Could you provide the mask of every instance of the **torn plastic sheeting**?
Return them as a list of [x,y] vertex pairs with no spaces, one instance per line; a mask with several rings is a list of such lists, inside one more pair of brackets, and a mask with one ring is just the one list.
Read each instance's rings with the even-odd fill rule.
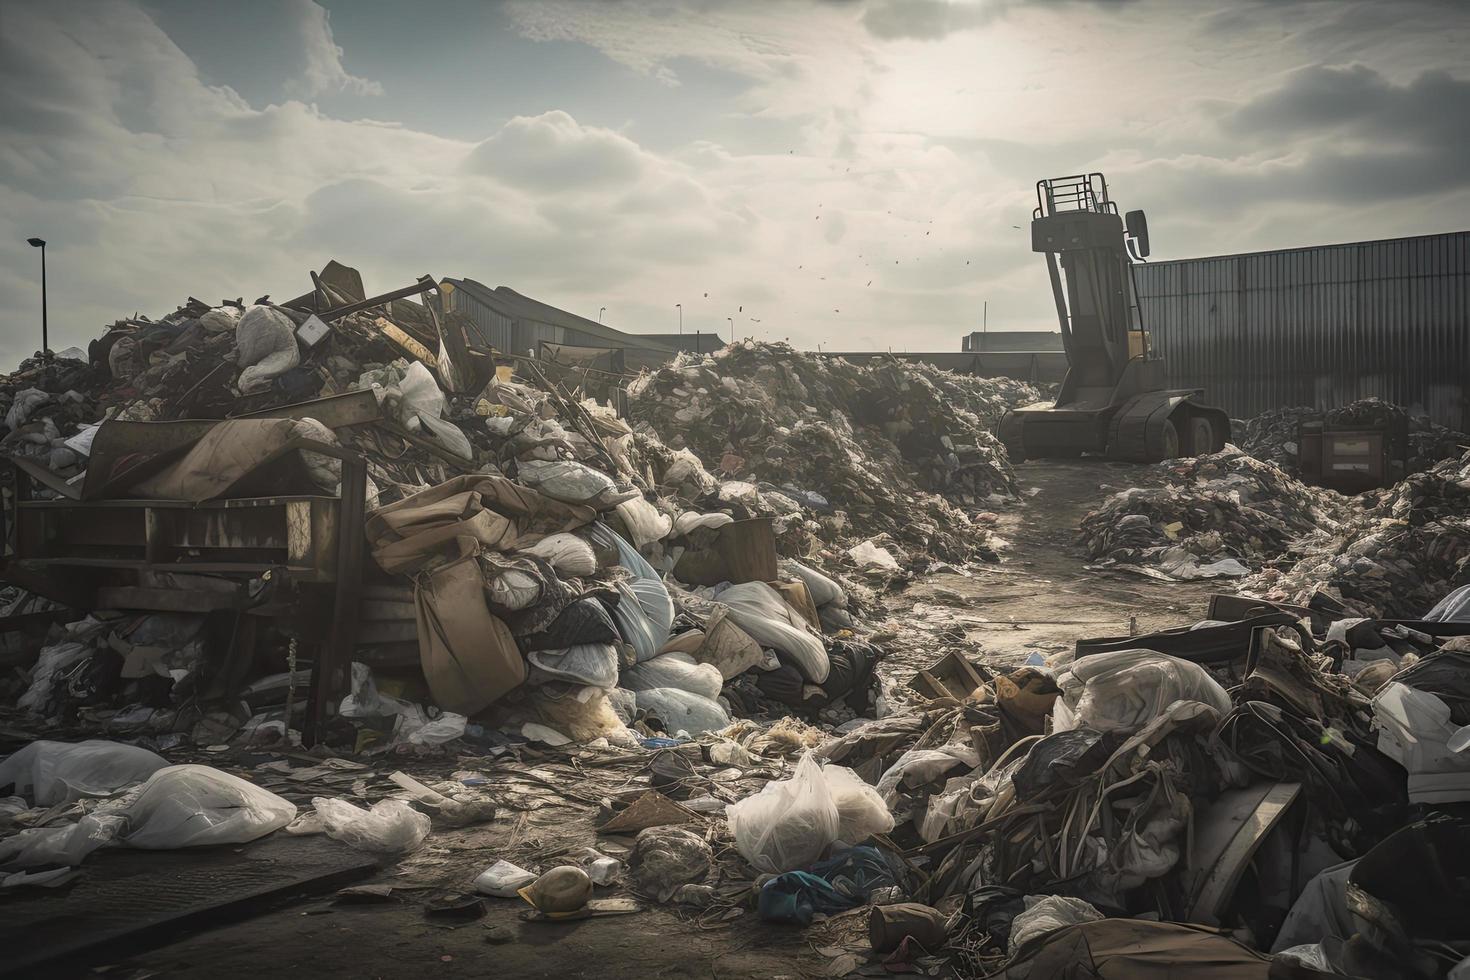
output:
[[698,663],[688,654],[667,653],[639,663],[624,671],[619,685],[636,692],[658,688],[678,688],[711,700],[719,698],[724,679],[719,669],[708,664]]
[[141,747],[107,740],[90,740],[78,743],[39,740],[26,745],[0,763],[0,786],[13,784],[15,793],[31,797],[37,806],[48,806],[70,803],[85,797],[108,796],[124,788],[144,781],[155,772],[170,765],[163,757]]
[[889,571],[897,571],[901,568],[898,562],[891,552],[870,540],[866,540],[848,549],[846,553],[860,568],[868,568],[873,567]]
[[617,548],[620,564],[631,572],[633,577],[629,583],[617,583],[623,598],[613,614],[625,641],[634,647],[636,661],[652,659],[668,640],[674,616],[673,603],[666,588],[656,572],[631,545],[604,524],[594,522],[589,533],[600,546]]
[[972,748],[950,745],[934,749],[912,749],[905,752],[879,779],[876,790],[890,809],[897,803],[899,787],[914,788],[935,781],[956,767],[963,765],[973,769],[979,766],[978,756]]
[[228,773],[204,765],[179,765],[161,769],[120,799],[102,804],[75,824],[65,827],[30,828],[0,842],[0,863],[24,867],[51,864],[77,865],[95,849],[113,844],[148,850],[166,850],[197,846],[246,843],[286,826],[296,817],[297,807],[278,795]]
[[1225,716],[1233,706],[1224,689],[1199,665],[1150,650],[1126,650],[1082,657],[1063,668],[1056,679],[1062,693],[1053,706],[1053,732],[1089,727],[1101,731],[1136,731],[1164,712],[1173,702],[1182,700],[1203,702]]
[[409,852],[418,848],[430,831],[431,821],[428,816],[416,810],[407,802],[397,799],[380,800],[368,811],[345,800],[319,797],[311,801],[326,836],[371,852],[388,854]]
[[[399,406],[400,420],[408,429],[415,430],[427,419],[441,420],[446,407],[446,398],[438,383],[426,365],[416,360],[407,365],[396,385],[401,397]],[[464,438],[461,432],[459,438]]]
[[786,654],[807,680],[819,685],[826,680],[830,671],[830,663],[824,644],[813,633],[800,613],[791,607],[777,592],[764,582],[747,582],[732,586],[716,594],[715,598],[730,609],[730,616],[738,626],[763,646],[773,648]]
[[565,649],[537,649],[526,654],[529,665],[553,680],[573,683],[610,690],[619,684],[617,649],[608,643],[575,644]]
[[1009,941],[1009,953],[1013,956],[1028,942],[1070,925],[1103,919],[1103,915],[1089,903],[1079,898],[1054,895],[1037,896],[1029,895],[1022,898],[1026,909],[1014,918]]

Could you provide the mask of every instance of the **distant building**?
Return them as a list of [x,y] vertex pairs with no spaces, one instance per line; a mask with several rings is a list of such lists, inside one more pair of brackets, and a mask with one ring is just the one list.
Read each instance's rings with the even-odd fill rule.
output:
[[707,332],[689,332],[681,334],[643,334],[635,335],[640,339],[656,345],[679,351],[699,353],[711,353],[724,347],[727,343],[717,333]]
[[1063,347],[1060,333],[1043,331],[988,331],[970,333],[962,338],[962,352],[1016,352],[1063,351]]
[[[445,279],[452,288],[448,295],[451,308],[467,317],[473,323],[474,343],[507,354],[602,365],[602,369],[633,372],[662,364],[675,357],[678,348],[625,332],[529,298],[505,286],[491,288],[472,279]],[[619,352],[612,358],[598,357],[601,352]]]

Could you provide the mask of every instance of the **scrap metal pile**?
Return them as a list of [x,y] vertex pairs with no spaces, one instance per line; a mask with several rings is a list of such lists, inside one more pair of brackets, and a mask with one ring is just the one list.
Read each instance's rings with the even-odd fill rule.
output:
[[1081,538],[1089,557],[1105,567],[1121,566],[1154,575],[1182,579],[1243,576],[1266,559],[1278,557],[1304,536],[1334,532],[1350,508],[1344,497],[1300,482],[1273,463],[1263,462],[1232,446],[1218,453],[1160,464],[1155,469],[1167,482],[1161,487],[1136,487],[1112,495],[1080,521]]
[[1446,460],[1387,489],[1363,496],[1363,506],[1349,510],[1338,529],[1329,537],[1301,544],[1292,554],[1240,583],[1243,592],[1285,602],[1346,611],[1354,615],[1411,618],[1429,607],[1441,594],[1470,582],[1470,457],[1470,453]]
[[1418,472],[1441,460],[1458,456],[1470,442],[1470,436],[1433,422],[1428,416],[1413,414],[1403,408],[1372,396],[1326,412],[1307,407],[1289,407],[1266,412],[1247,420],[1233,422],[1237,445],[1248,454],[1280,467],[1289,473],[1297,473],[1299,428],[1302,422],[1323,421],[1333,426],[1405,427],[1408,442],[1406,466],[1409,473]]
[[886,535],[910,559],[966,560],[986,553],[986,530],[971,519],[994,495],[1014,492],[1014,475],[1005,452],[989,429],[1006,409],[1040,399],[1036,388],[1010,379],[968,377],[896,360],[858,366],[842,359],[795,351],[787,345],[745,342],[706,356],[686,355],[630,385],[630,412],[636,426],[652,428],[675,448],[690,448],[734,482],[721,495],[739,494],[790,527],[826,542]]

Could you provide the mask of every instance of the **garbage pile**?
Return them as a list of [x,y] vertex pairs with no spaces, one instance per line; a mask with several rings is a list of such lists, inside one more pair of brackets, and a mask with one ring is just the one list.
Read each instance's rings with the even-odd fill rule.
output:
[[1470,581],[1470,451],[1456,458],[1447,459],[1387,489],[1366,495],[1364,508],[1350,513],[1330,538],[1302,545],[1299,553],[1241,582],[1241,591],[1282,602],[1339,610],[1351,615],[1415,618],[1441,595]]
[[1264,462],[1233,446],[1218,453],[1160,464],[1155,468],[1167,482],[1162,487],[1136,487],[1112,495],[1080,521],[1081,539],[1089,557],[1101,567],[1123,567],[1157,577],[1184,579],[1245,576],[1263,560],[1279,556],[1304,536],[1335,532],[1349,507],[1340,495],[1301,483],[1274,463]]
[[[857,366],[843,359],[796,351],[787,345],[745,342],[709,355],[685,355],[629,385],[630,412],[635,425],[662,434],[670,446],[718,463],[722,499],[740,499],[745,505],[828,544],[886,535],[899,549],[904,565],[930,557],[957,562],[985,554],[987,533],[970,518],[997,495],[1014,493],[1014,476],[1004,450],[990,429],[1006,409],[1040,399],[1032,386],[1011,379],[970,377],[893,359]],[[854,555],[859,566],[871,563],[869,556]]]
[[[608,741],[621,745],[724,729],[737,717],[775,720],[788,715],[833,726],[873,714],[878,690],[874,669],[886,651],[862,638],[867,589],[840,570],[869,567],[881,577],[900,568],[884,537],[855,538],[842,508],[855,498],[817,481],[785,494],[713,477],[690,448],[669,449],[645,418],[636,433],[613,409],[554,379],[551,365],[472,348],[441,303],[364,297],[355,273],[333,263],[316,278],[319,290],[283,305],[190,302],[156,322],[137,317],[114,324],[85,361],[37,357],[0,384],[12,434],[26,446],[34,493],[60,501],[99,497],[198,502],[257,494],[336,494],[344,485],[343,449],[366,460],[365,573],[349,685],[322,740],[340,750],[424,752],[475,733],[545,743]],[[275,624],[244,654],[224,647],[235,630],[210,613],[209,592],[233,591],[245,607],[287,603],[283,585],[266,573],[240,582],[221,569],[205,576],[141,563],[133,589],[187,589],[205,595],[155,608],[96,608],[52,630],[3,682],[29,717],[116,734],[172,734],[171,745],[295,739],[306,711],[317,651],[304,648],[311,631]],[[887,412],[893,435],[939,453],[901,412],[929,412],[957,392],[972,391],[969,404],[993,413],[1002,396],[938,373],[816,366],[817,374],[878,386],[908,399]],[[949,430],[980,443],[986,464],[927,458],[934,476],[977,492],[1006,484],[1006,462],[968,408],[954,407]],[[847,553],[780,526],[819,513]],[[733,363],[781,364],[792,353],[747,345]],[[908,504],[875,476],[898,519]],[[825,398],[837,389],[832,382],[799,394]],[[200,420],[153,429],[142,423],[185,418]],[[948,510],[952,534],[965,518]]]
[[1407,435],[1407,473],[1419,472],[1441,460],[1459,456],[1470,443],[1470,436],[1435,423],[1428,416],[1416,414],[1375,397],[1370,397],[1324,412],[1308,407],[1289,407],[1266,412],[1247,420],[1232,422],[1237,445],[1245,452],[1263,461],[1273,463],[1292,475],[1298,472],[1299,428],[1302,422],[1324,421],[1330,425],[1403,428]]

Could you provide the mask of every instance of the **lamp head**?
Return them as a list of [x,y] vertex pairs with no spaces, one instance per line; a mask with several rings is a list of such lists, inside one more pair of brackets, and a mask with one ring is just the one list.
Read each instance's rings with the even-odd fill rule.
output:
[[44,247],[47,243],[43,240],[36,237],[32,237],[27,240],[32,247]]

